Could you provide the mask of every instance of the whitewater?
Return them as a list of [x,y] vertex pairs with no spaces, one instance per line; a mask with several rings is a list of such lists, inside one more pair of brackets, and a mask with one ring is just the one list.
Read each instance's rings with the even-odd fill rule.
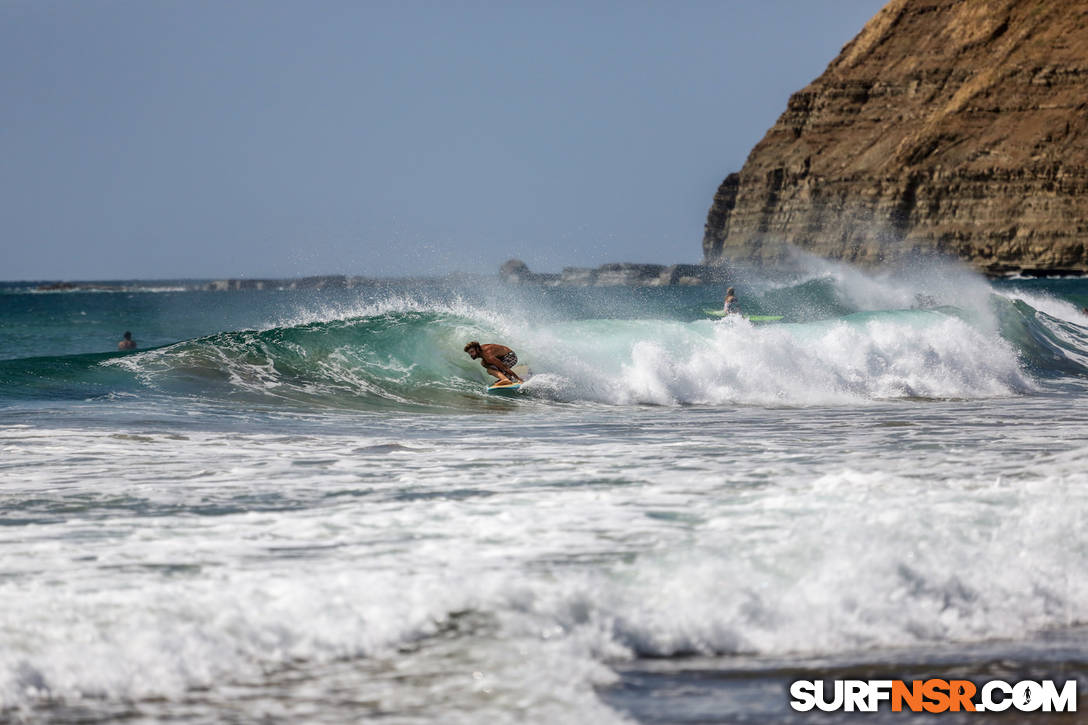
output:
[[[1088,425],[1088,282],[1070,279],[990,281],[943,261],[883,275],[810,259],[793,274],[745,273],[734,281],[746,314],[783,316],[780,323],[708,318],[701,310],[721,304],[725,288],[555,288],[507,285],[484,278],[387,282],[353,290],[199,292],[157,282],[144,291],[40,293],[11,283],[0,291],[0,719],[18,722],[345,722],[380,718],[390,723],[838,722],[834,715],[791,712],[787,685],[797,678],[1075,679],[1088,688]],[[470,340],[508,344],[535,373],[518,396],[488,396],[485,373],[461,348]],[[141,349],[116,353],[116,339],[131,328]],[[871,721],[910,721],[887,712]]]

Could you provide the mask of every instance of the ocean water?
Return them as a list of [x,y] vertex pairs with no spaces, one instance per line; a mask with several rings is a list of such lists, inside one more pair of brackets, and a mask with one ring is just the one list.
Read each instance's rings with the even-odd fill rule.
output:
[[[38,292],[10,283],[0,293],[0,721],[57,723],[94,722],[685,723],[854,722],[849,716],[792,713],[787,688],[793,679],[864,678],[1076,679],[1088,689],[1088,315],[1088,280],[989,280],[939,262],[884,276],[814,261],[790,275],[736,274],[735,284],[746,313],[783,315],[780,324],[708,319],[702,309],[720,305],[725,288],[536,288],[475,279],[386,282],[349,290],[201,292],[155,282],[118,292]],[[468,340],[508,343],[535,372],[519,396],[488,396],[483,370],[461,350]],[[141,349],[118,353],[115,343],[127,328]],[[887,713],[863,718],[874,723],[926,720]]]

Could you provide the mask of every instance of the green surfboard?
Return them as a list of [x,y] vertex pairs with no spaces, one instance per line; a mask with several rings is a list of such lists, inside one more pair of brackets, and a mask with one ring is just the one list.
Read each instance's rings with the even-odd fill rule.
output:
[[[752,322],[774,322],[783,320],[784,315],[739,315]],[[705,313],[710,316],[723,318],[731,315],[727,313],[720,309],[704,309]],[[735,315],[740,313],[731,313]]]

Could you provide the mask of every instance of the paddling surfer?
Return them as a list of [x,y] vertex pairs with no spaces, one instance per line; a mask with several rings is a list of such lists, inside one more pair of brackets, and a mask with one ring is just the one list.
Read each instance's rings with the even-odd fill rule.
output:
[[123,333],[123,339],[118,342],[118,350],[131,350],[136,348],[136,343],[132,338],[132,334],[129,330]]
[[514,381],[523,382],[521,378],[511,368],[518,363],[518,359],[514,351],[507,347],[499,344],[481,344],[476,341],[471,341],[464,347],[464,351],[473,359],[480,359],[482,365],[489,374],[498,379],[500,383],[510,384]]

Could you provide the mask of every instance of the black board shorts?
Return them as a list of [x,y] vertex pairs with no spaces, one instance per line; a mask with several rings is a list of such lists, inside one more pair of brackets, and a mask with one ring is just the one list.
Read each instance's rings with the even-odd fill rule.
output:
[[518,359],[515,353],[512,351],[499,359],[509,368],[511,368],[517,364]]

